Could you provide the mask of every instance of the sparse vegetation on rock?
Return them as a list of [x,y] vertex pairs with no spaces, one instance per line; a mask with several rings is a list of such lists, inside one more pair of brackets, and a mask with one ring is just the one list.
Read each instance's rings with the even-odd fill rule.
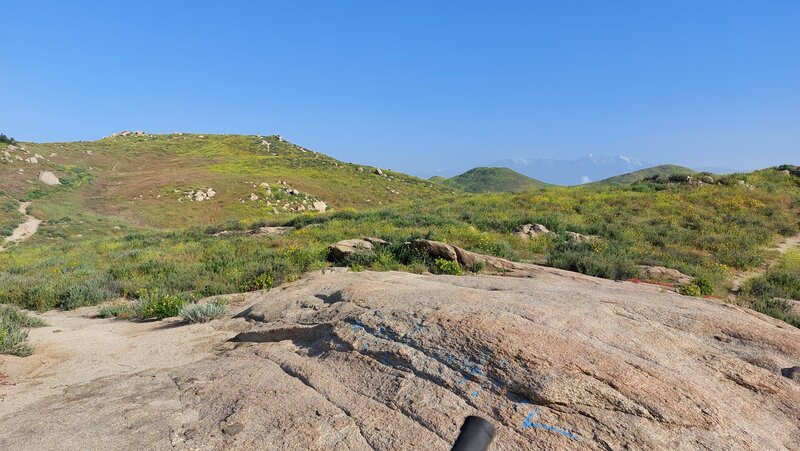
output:
[[191,303],[186,305],[180,310],[179,315],[182,319],[190,323],[207,322],[224,316],[226,308],[227,302],[226,300],[220,298],[200,303]]

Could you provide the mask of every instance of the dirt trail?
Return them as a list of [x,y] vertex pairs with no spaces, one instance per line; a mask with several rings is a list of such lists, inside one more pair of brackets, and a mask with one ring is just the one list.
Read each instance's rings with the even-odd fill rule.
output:
[[[731,293],[737,293],[740,291],[742,283],[748,279],[764,274],[769,267],[777,261],[777,257],[766,260],[764,264],[757,268],[754,268],[744,271],[737,272],[731,279]],[[774,250],[781,254],[782,254],[793,248],[800,247],[800,234],[798,234],[793,236],[784,238],[769,250]]]
[[34,355],[23,358],[0,354],[0,373],[5,374],[12,385],[0,385],[0,415],[22,409],[26,406],[48,396],[62,394],[72,387],[103,377],[136,373],[146,370],[167,368],[196,361],[214,354],[231,335],[205,324],[186,325],[177,319],[154,322],[137,322],[92,318],[97,307],[87,307],[68,312],[52,311],[39,315],[49,326],[30,330],[29,338],[35,349]]
[[[31,202],[22,202],[17,210],[26,217],[25,218],[24,222],[17,226],[9,237],[4,240],[7,242],[14,243],[18,243],[28,239],[36,233],[42,221],[27,213],[27,209],[31,204]],[[5,249],[1,244],[0,246],[0,252]]]

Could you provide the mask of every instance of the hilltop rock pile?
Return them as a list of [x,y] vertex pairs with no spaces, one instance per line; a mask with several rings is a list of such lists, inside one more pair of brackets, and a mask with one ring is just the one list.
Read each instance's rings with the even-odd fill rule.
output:
[[134,131],[127,130],[123,131],[114,133],[109,137],[114,138],[119,137],[136,136],[145,136],[146,134],[145,132],[141,131]]

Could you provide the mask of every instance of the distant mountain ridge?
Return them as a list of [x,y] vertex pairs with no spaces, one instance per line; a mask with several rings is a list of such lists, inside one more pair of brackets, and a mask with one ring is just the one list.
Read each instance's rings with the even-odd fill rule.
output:
[[437,176],[431,177],[430,181],[469,192],[515,192],[524,191],[531,188],[548,186],[548,184],[526,176],[508,168],[502,167],[476,167],[462,174],[449,178]]
[[547,158],[515,158],[498,161],[495,165],[506,167],[532,178],[548,183],[563,185],[577,185],[605,179],[615,176],[632,172],[648,167],[652,165],[626,156],[602,156],[590,154],[574,160],[566,160]]

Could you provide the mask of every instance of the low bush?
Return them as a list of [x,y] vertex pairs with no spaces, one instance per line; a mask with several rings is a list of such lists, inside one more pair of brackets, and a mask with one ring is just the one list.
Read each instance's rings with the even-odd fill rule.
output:
[[133,310],[131,304],[112,304],[110,305],[102,306],[98,311],[98,317],[103,318],[114,318],[127,319],[131,318],[133,314]]
[[223,299],[216,299],[211,301],[203,303],[191,303],[185,306],[180,310],[179,315],[181,318],[190,323],[207,322],[213,319],[224,317],[227,301]]
[[688,283],[683,285],[679,288],[679,293],[683,295],[688,296],[698,297],[702,295],[701,288],[696,285],[692,283]]
[[752,309],[772,317],[783,321],[796,327],[800,328],[800,316],[793,314],[788,301],[782,299],[766,298],[759,298],[750,302],[749,307]]
[[137,301],[133,306],[133,313],[136,318],[141,319],[162,319],[170,317],[178,316],[181,310],[187,303],[190,299],[185,296],[171,295],[159,290],[142,290]]
[[714,290],[713,286],[709,280],[703,277],[695,277],[692,281],[683,285],[679,289],[679,293],[688,296],[694,296],[696,297],[713,294]]
[[95,305],[109,300],[118,296],[119,292],[113,289],[114,285],[107,277],[99,277],[69,285],[59,296],[58,303],[58,307],[64,310],[72,310],[79,307],[87,305]]
[[13,306],[0,305],[0,354],[8,354],[25,357],[32,354],[34,349],[32,345],[27,341],[28,335],[26,328],[46,326],[46,324],[43,320],[36,318]]
[[269,290],[275,286],[275,279],[273,275],[268,273],[261,273],[250,281],[251,282],[247,284],[246,289],[248,291]]
[[436,258],[433,263],[433,269],[436,274],[457,275],[462,275],[463,273],[462,269],[457,261],[449,260],[442,258]]

